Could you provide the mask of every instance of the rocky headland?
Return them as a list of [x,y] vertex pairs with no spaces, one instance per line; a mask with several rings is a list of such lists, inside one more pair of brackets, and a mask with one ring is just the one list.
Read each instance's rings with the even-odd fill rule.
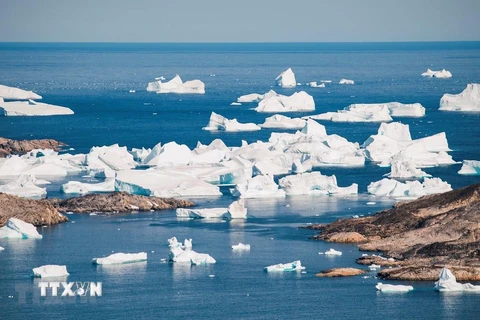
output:
[[25,140],[16,140],[0,137],[0,157],[5,157],[9,155],[25,154],[35,149],[52,149],[58,152],[62,147],[67,145],[63,143],[52,139]]
[[381,251],[385,257],[373,256],[363,256],[356,261],[365,265],[375,264],[390,267],[380,271],[377,276],[387,279],[410,280],[436,280],[442,267],[447,266],[459,280],[480,281],[480,183],[441,194],[426,196],[416,200],[407,202],[399,202],[392,208],[368,217],[342,219],[326,225],[315,225],[306,227],[322,232],[313,239],[337,242],[357,243],[361,251]]

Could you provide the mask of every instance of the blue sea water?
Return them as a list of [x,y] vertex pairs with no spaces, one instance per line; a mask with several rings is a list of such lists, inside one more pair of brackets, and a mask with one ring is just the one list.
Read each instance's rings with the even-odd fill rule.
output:
[[[37,241],[0,241],[5,250],[0,253],[0,319],[103,318],[211,318],[286,319],[311,317],[341,319],[346,318],[475,319],[480,294],[441,294],[434,291],[432,282],[412,282],[416,290],[407,294],[382,294],[375,291],[376,278],[318,279],[314,272],[333,267],[355,266],[355,259],[361,254],[355,246],[320,242],[307,239],[316,233],[297,228],[308,223],[330,222],[341,217],[373,213],[394,204],[389,199],[374,199],[376,206],[365,205],[373,198],[365,194],[368,183],[379,180],[389,170],[370,164],[360,168],[324,168],[321,173],[336,175],[340,186],[358,182],[361,194],[357,197],[291,197],[280,200],[249,200],[246,204],[252,217],[244,222],[178,221],[173,211],[122,215],[117,217],[69,215],[74,222],[41,229],[44,239]],[[93,146],[117,143],[130,147],[151,147],[160,142],[177,141],[193,148],[199,140],[204,144],[220,137],[228,146],[238,146],[243,141],[267,140],[272,130],[242,133],[213,133],[200,130],[207,124],[211,111],[245,122],[262,123],[267,115],[251,111],[253,105],[229,106],[240,95],[273,89],[285,95],[303,89],[315,98],[317,113],[341,109],[350,104],[395,101],[407,103],[420,102],[427,110],[425,118],[395,118],[409,125],[414,139],[445,131],[455,160],[479,159],[480,114],[437,111],[442,94],[461,92],[468,83],[480,83],[480,42],[451,42],[447,43],[422,43],[164,44],[108,44],[70,43],[64,44],[0,43],[0,83],[32,90],[42,95],[45,102],[70,107],[76,115],[51,117],[0,117],[0,136],[16,139],[51,138],[65,142],[77,152],[85,153]],[[103,281],[103,296],[92,299],[39,297],[39,290],[30,276],[32,267],[50,263],[67,265],[70,273],[69,281]],[[168,253],[166,240],[172,236],[193,238],[195,251],[210,253],[217,261],[216,265],[187,267],[161,263]],[[145,90],[147,83],[160,76],[170,78],[179,73],[184,80],[200,79],[206,83],[206,95],[158,95]],[[90,264],[92,259],[113,252],[149,252],[148,263],[116,267],[96,267]],[[377,131],[379,124],[332,123],[324,121],[328,133],[336,133],[360,144]],[[275,76],[292,66],[299,82],[333,80],[324,88],[301,87],[294,89],[273,88]],[[478,182],[478,177],[457,175],[460,164],[424,170],[447,181],[455,188]],[[300,259],[307,268],[307,274],[271,275],[263,272],[263,266]],[[428,68],[450,70],[454,76],[449,79],[432,79],[419,76]],[[225,196],[217,198],[195,199],[198,205],[212,207],[229,205],[233,198]],[[249,253],[235,254],[229,246],[239,242],[250,243],[253,249]],[[344,252],[341,257],[328,257],[317,254],[331,248]],[[335,84],[342,78],[356,80],[353,86]],[[49,197],[58,195],[58,182],[49,187]],[[288,116],[302,116],[308,113],[293,113]]]

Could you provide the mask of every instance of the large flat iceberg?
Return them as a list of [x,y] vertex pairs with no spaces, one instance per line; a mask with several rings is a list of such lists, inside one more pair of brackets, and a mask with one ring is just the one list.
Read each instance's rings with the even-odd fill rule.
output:
[[423,182],[415,181],[408,181],[404,183],[393,179],[388,179],[384,178],[382,180],[370,183],[367,187],[368,193],[378,196],[384,196],[402,199],[412,199],[427,195],[447,192],[452,190],[451,185],[443,181],[439,178],[425,178]]
[[260,112],[272,113],[277,112],[290,112],[311,111],[315,111],[315,103],[313,97],[304,91],[300,91],[295,93],[290,96],[286,96],[278,94],[267,97],[260,101],[258,105],[255,109],[255,111]]
[[29,91],[18,88],[6,86],[4,85],[0,85],[0,98],[12,100],[25,100],[34,99],[32,100],[42,99],[42,97],[32,91]]
[[189,94],[205,94],[205,85],[202,81],[198,80],[194,80],[183,82],[179,75],[177,75],[169,81],[163,83],[161,79],[148,83],[147,91],[153,91],[157,93],[166,93]]
[[395,285],[378,283],[377,282],[376,289],[382,292],[408,292],[413,290],[415,289],[411,286],[401,285]]
[[444,267],[441,271],[439,276],[439,280],[435,284],[435,289],[439,291],[480,291],[480,286],[476,286],[469,283],[464,284],[456,282],[456,278],[453,274],[448,268]]
[[65,265],[44,265],[33,269],[33,275],[34,277],[47,278],[51,278],[55,277],[55,278],[68,276],[69,274]]
[[0,228],[0,238],[21,238],[25,239],[30,238],[36,239],[40,239],[43,237],[38,232],[35,226],[31,224],[16,218],[9,218],[5,226]]
[[66,194],[73,194],[84,195],[89,193],[104,192],[111,192],[115,191],[115,179],[107,179],[106,181],[98,183],[84,183],[77,181],[70,181],[62,185],[60,191]]
[[188,209],[180,208],[176,209],[176,213],[177,217],[182,218],[191,218],[195,219],[199,218],[214,219],[222,219],[226,220],[235,219],[247,219],[247,210],[244,205],[244,201],[245,200],[241,199],[234,202],[227,208],[218,208],[196,209]]
[[20,197],[34,199],[38,199],[45,198],[47,194],[46,188],[39,187],[38,185],[43,184],[50,183],[47,181],[38,180],[32,175],[23,175],[10,182],[0,186],[0,192],[16,195]]
[[288,69],[281,73],[275,80],[278,86],[285,88],[292,88],[296,86],[297,84],[293,70],[289,67]]
[[458,94],[444,94],[440,101],[440,106],[439,110],[450,111],[480,112],[480,84],[474,83],[468,85],[462,92]]
[[235,119],[230,120],[212,111],[209,122],[207,126],[203,128],[203,130],[212,131],[240,132],[241,131],[256,131],[261,130],[261,127],[253,123],[240,123]]
[[66,107],[59,106],[43,103],[37,102],[32,100],[24,101],[19,101],[5,102],[0,97],[0,115],[7,116],[42,116],[65,115],[71,115],[75,113],[72,110]]
[[123,264],[139,262],[142,262],[147,260],[147,253],[143,252],[139,252],[141,253],[117,253],[101,258],[94,258],[92,261],[93,264],[102,265]]
[[358,194],[358,184],[353,184],[348,187],[338,187],[336,178],[334,175],[330,176],[325,176],[318,172],[312,172],[310,173],[305,173],[287,176],[279,180],[279,184],[282,189],[284,189],[287,196],[294,195],[321,195],[338,194],[336,195],[354,194]]
[[295,271],[298,272],[306,269],[305,268],[305,267],[301,265],[301,261],[297,260],[290,263],[280,264],[273,265],[265,267],[264,270],[268,272],[291,272]]

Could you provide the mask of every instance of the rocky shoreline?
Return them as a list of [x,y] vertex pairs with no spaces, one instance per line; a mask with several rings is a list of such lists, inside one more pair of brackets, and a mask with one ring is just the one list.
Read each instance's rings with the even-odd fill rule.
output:
[[59,212],[90,213],[99,213],[112,214],[139,211],[165,210],[194,206],[193,202],[185,200],[132,195],[122,192],[115,192],[106,194],[95,194],[62,200],[63,199],[48,199],[38,200],[26,199],[12,195],[0,193],[0,227],[4,226],[9,218],[17,218],[35,226],[52,225],[69,221],[67,217]]
[[467,187],[436,195],[426,196],[413,201],[396,203],[392,209],[382,211],[374,215],[366,217],[342,219],[329,224],[307,226],[306,228],[322,232],[313,238],[319,240],[348,243],[357,243],[361,251],[381,251],[385,257],[373,256],[364,256],[357,259],[357,263],[365,265],[375,264],[390,267],[377,273],[379,278],[401,280],[436,280],[441,269],[445,266],[449,268],[460,281],[480,281],[480,184],[475,184]]
[[16,140],[0,137],[0,157],[5,157],[9,155],[19,155],[27,153],[35,149],[52,149],[56,151],[60,151],[62,147],[67,146],[64,143],[51,139],[21,140]]

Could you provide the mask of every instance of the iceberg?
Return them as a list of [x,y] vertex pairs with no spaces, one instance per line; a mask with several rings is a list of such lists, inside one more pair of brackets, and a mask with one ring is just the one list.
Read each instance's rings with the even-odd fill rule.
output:
[[275,80],[278,86],[285,88],[291,88],[296,87],[297,84],[293,70],[289,67],[288,69],[281,73]]
[[32,91],[29,91],[18,88],[6,86],[4,85],[0,85],[0,98],[12,100],[28,100],[32,99],[35,100],[42,99],[42,97]]
[[142,149],[136,148],[132,148],[132,150],[130,152],[132,155],[135,161],[142,162],[144,161],[147,156],[151,153],[152,149],[146,149],[142,147]]
[[423,182],[415,181],[408,181],[405,183],[392,179],[383,178],[382,180],[370,183],[367,188],[368,193],[378,196],[384,196],[396,198],[417,198],[426,195],[442,193],[452,190],[451,185],[443,181],[439,178],[425,178]]
[[264,270],[268,272],[291,272],[295,271],[299,272],[300,271],[305,270],[305,267],[301,265],[301,261],[297,260],[290,263],[280,264],[273,265],[265,267]]
[[428,68],[426,72],[422,73],[421,76],[425,77],[444,78],[451,78],[452,76],[451,72],[450,72],[445,69],[443,69],[439,71],[434,71]]
[[335,250],[332,248],[330,249],[323,254],[327,255],[342,255],[342,252]]
[[180,145],[175,142],[170,142],[162,146],[159,144],[152,149],[152,153],[145,159],[145,164],[149,166],[157,166],[159,167],[164,166],[185,165],[189,163],[192,157],[192,153],[190,149],[186,145],[182,144]]
[[147,91],[153,91],[158,94],[165,93],[190,94],[205,94],[205,85],[202,81],[198,80],[194,80],[183,82],[178,73],[174,78],[169,81],[163,83],[161,79],[148,83]]
[[67,277],[69,274],[65,265],[44,265],[33,269],[33,276],[36,277],[44,278],[61,277]]
[[273,176],[269,175],[259,175],[250,179],[243,183],[237,184],[233,190],[231,195],[242,198],[264,198],[285,197],[285,191],[279,189],[277,184],[274,181]]
[[295,93],[290,96],[286,96],[278,94],[266,97],[260,101],[254,111],[261,112],[271,113],[276,112],[290,112],[311,111],[315,111],[315,103],[313,97],[304,91],[300,91]]
[[339,82],[339,84],[346,84],[353,85],[354,83],[354,81],[353,80],[345,79],[341,79]]
[[261,130],[261,127],[253,123],[240,123],[235,119],[230,120],[212,111],[209,122],[207,126],[203,128],[203,130],[212,131],[240,132],[241,131],[256,131]]
[[239,200],[234,202],[227,208],[219,208],[197,209],[188,209],[180,208],[176,209],[176,213],[177,217],[182,218],[190,218],[197,219],[195,218],[218,219],[223,219],[227,220],[236,219],[247,219],[247,210],[244,205],[244,199]]
[[391,116],[394,117],[421,117],[425,116],[425,112],[426,110],[420,103],[406,104],[401,103],[397,102],[388,102],[390,103],[385,103],[390,111]]
[[77,181],[70,181],[67,183],[62,185],[60,191],[66,194],[73,194],[84,195],[89,193],[106,192],[111,192],[115,191],[115,179],[107,179],[106,181],[99,183],[84,183]]
[[40,239],[43,237],[38,232],[35,226],[31,224],[16,218],[9,218],[5,226],[0,228],[0,238],[21,238],[25,239],[29,238],[36,239]]
[[336,112],[331,112],[323,113],[318,115],[314,115],[303,117],[318,120],[327,120],[335,122],[388,122],[393,120],[390,115],[390,111],[386,105],[376,105],[356,104],[352,104],[344,109]]
[[75,113],[72,110],[66,107],[59,106],[43,103],[37,102],[32,100],[24,101],[19,101],[5,102],[0,97],[0,115],[7,116],[42,116],[65,115],[71,115]]
[[440,106],[439,110],[450,111],[480,112],[480,84],[474,83],[468,85],[462,92],[458,94],[444,94],[440,101]]
[[414,178],[429,177],[432,176],[423,171],[417,168],[413,162],[409,159],[405,159],[403,156],[403,152],[400,152],[393,157],[391,163],[391,172],[387,176],[391,178]]
[[278,114],[273,115],[273,116],[266,118],[264,123],[259,125],[261,126],[259,127],[266,128],[291,129],[301,129],[305,127],[306,121],[302,119],[298,118],[292,118]]
[[467,175],[480,175],[480,161],[474,160],[463,160],[463,164],[458,174]]
[[232,250],[237,251],[250,251],[250,244],[237,243],[239,244],[235,245],[232,245]]
[[23,175],[15,180],[3,185],[0,185],[0,192],[14,195],[25,198],[38,199],[45,198],[47,194],[46,188],[39,187],[38,184],[50,183],[47,181],[40,181],[36,179],[33,175]]
[[264,99],[274,96],[279,95],[273,90],[271,90],[266,93],[262,94],[260,94],[254,93],[240,96],[237,100],[238,103],[246,103],[259,102]]
[[435,284],[435,289],[442,292],[447,291],[480,291],[480,286],[476,286],[469,283],[464,284],[456,282],[456,278],[453,274],[448,268],[444,267],[441,271],[439,276],[439,280]]
[[198,253],[192,250],[192,239],[186,239],[183,246],[179,243],[175,237],[174,237],[169,240],[170,251],[169,256],[169,261],[180,263],[189,263],[193,265],[208,264],[212,264],[216,263],[216,260],[208,254]]
[[139,252],[141,253],[117,253],[101,258],[96,258],[92,259],[92,264],[102,265],[123,264],[139,262],[142,262],[147,260],[147,253],[143,252]]
[[[121,147],[117,144],[115,144],[110,146],[92,147],[89,152],[85,157],[85,166],[87,166],[89,171],[93,172],[104,171],[114,171],[127,170],[136,167],[136,163],[134,159],[132,154],[128,151],[126,147]],[[106,173],[105,176],[108,177],[112,177],[115,175]]]
[[414,289],[412,286],[400,285],[395,285],[378,283],[377,282],[376,289],[382,292],[406,292],[410,291]]
[[287,196],[296,195],[325,195],[334,194],[338,195],[353,194],[358,194],[358,187],[357,183],[345,188],[338,187],[335,175],[329,176],[325,176],[318,172],[312,172],[310,173],[303,173],[295,175],[289,175],[279,180],[279,184],[282,189],[284,189]]
[[311,119],[307,119],[306,123],[305,121],[305,126],[302,128],[301,133],[308,136],[327,136],[326,127],[317,122]]
[[0,251],[6,250],[4,248],[0,246]]
[[318,84],[317,82],[310,82],[305,85],[312,87],[313,88],[323,88],[325,87],[325,83]]

